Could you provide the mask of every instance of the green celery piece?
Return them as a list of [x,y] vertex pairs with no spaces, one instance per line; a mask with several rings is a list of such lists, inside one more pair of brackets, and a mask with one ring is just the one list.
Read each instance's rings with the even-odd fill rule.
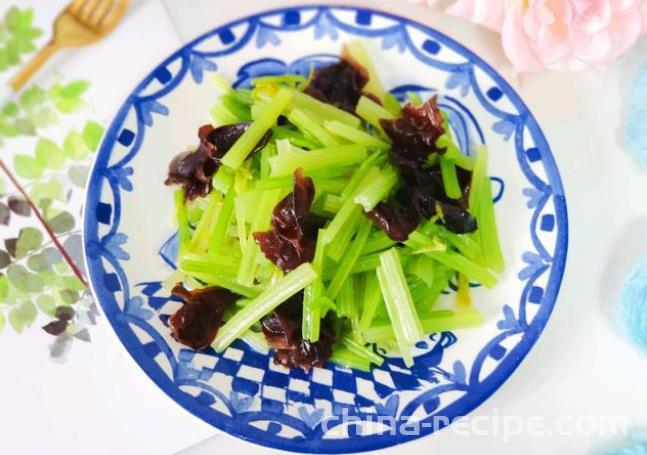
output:
[[378,252],[389,248],[395,245],[397,243],[389,238],[384,231],[380,230],[375,230],[373,234],[369,237],[363,250],[361,255],[366,255],[372,253]]
[[293,176],[286,176],[284,177],[275,177],[263,178],[256,181],[253,187],[253,191],[268,190],[272,189],[285,188],[291,188],[293,184]]
[[301,75],[293,74],[286,74],[284,75],[279,75],[263,76],[257,77],[252,79],[252,85],[255,86],[265,84],[286,84],[292,86],[301,83],[307,83],[307,79]]
[[329,360],[331,362],[342,367],[355,370],[367,372],[371,371],[371,363],[363,357],[351,352],[346,348],[335,348]]
[[392,248],[380,254],[380,265],[377,269],[377,275],[384,300],[392,325],[396,340],[405,363],[409,368],[414,362],[411,354],[411,347],[424,336],[423,330],[403,272],[397,248]]
[[481,246],[470,234],[456,234],[446,229],[445,227],[434,222],[430,222],[418,229],[426,235],[435,235],[445,242],[458,250],[462,254],[470,259],[475,260],[481,256]]
[[222,197],[221,193],[213,190],[208,196],[208,203],[198,223],[191,239],[189,249],[194,252],[204,252],[209,244],[210,227],[214,224],[214,219],[218,210]]
[[267,131],[274,126],[278,118],[284,110],[292,98],[292,94],[290,90],[282,88],[277,93],[263,109],[247,130],[243,134],[226,153],[221,160],[222,164],[234,170],[238,169],[257,144],[259,143]]
[[179,265],[182,270],[187,274],[196,273],[208,273],[215,272],[231,278],[235,278],[241,260],[231,256],[220,255],[208,259],[203,256],[192,254],[187,254],[181,257]]
[[392,119],[395,117],[390,112],[366,96],[362,96],[359,101],[356,110],[357,115],[374,127],[384,135],[384,132],[380,123],[380,119]]
[[327,289],[327,294],[333,301],[344,284],[349,279],[352,270],[364,246],[372,227],[371,222],[367,219],[360,220],[360,225],[356,235],[343,257]]
[[505,263],[500,244],[494,208],[490,179],[486,177],[486,181],[482,183],[482,193],[477,214],[477,218],[479,225],[478,233],[481,239],[482,251],[485,262],[490,268],[496,272],[502,272],[505,268]]
[[269,177],[270,172],[269,159],[272,156],[276,155],[276,147],[274,143],[269,143],[260,151],[260,179]]
[[287,118],[293,124],[300,130],[316,139],[319,144],[324,147],[333,147],[341,144],[326,129],[315,120],[299,109],[294,109],[288,113]]
[[320,193],[328,193],[332,195],[340,195],[346,187],[347,183],[347,179],[337,178],[323,178],[313,177],[313,181],[315,186],[315,191]]
[[330,120],[336,120],[350,125],[357,128],[361,123],[360,119],[349,113],[332,105],[320,101],[296,89],[290,89],[292,96],[287,108],[288,111],[297,108],[307,113],[312,117]]
[[401,113],[402,107],[400,103],[396,97],[391,93],[387,93],[384,98],[383,102],[385,109],[391,113],[394,117],[398,117]]
[[269,159],[270,165],[272,170],[271,175],[275,177],[287,176],[293,174],[297,168],[301,168],[306,173],[311,171],[337,167],[354,165],[365,160],[367,155],[367,150],[365,146],[356,144],[352,144],[314,150],[301,153],[295,153],[287,155],[278,155]]
[[446,149],[443,157],[452,161],[458,166],[466,170],[472,171],[474,165],[473,161],[468,157],[462,154],[453,137],[450,125],[449,124],[446,112],[441,111],[443,118],[443,128],[445,132],[437,139],[436,144],[437,147]]
[[323,292],[323,284],[321,279],[325,258],[325,244],[321,241],[322,235],[321,228],[318,232],[315,253],[312,263],[313,268],[319,276],[313,282],[304,289],[302,327],[302,335],[303,339],[315,342],[319,340],[320,333],[321,311],[320,302]]
[[209,285],[215,285],[224,288],[248,298],[253,298],[261,294],[262,288],[258,286],[247,286],[241,285],[231,278],[213,271],[208,273],[196,272],[186,273],[188,275]]
[[472,177],[472,181],[468,198],[468,208],[471,213],[476,214],[478,210],[478,206],[477,202],[484,191],[484,183],[488,177],[487,178],[488,155],[489,153],[486,147],[481,145],[482,146],[477,147],[477,152]]
[[347,184],[346,188],[342,191],[341,195],[344,199],[349,198],[355,193],[358,188],[367,184],[371,180],[366,180],[367,176],[375,167],[379,167],[386,159],[386,155],[383,153],[373,153],[354,171]]
[[337,315],[340,317],[353,318],[357,313],[357,308],[355,304],[355,297],[356,297],[354,285],[354,281],[351,279],[345,281],[339,294],[335,300],[337,303]]
[[452,199],[459,199],[462,197],[462,193],[458,179],[456,168],[454,163],[442,156],[440,158],[440,165],[444,189],[448,197]]
[[236,119],[236,122],[247,121],[252,120],[252,115],[249,106],[245,104],[241,103],[234,93],[235,92],[230,92],[225,94],[221,97],[219,101],[223,108],[234,115]]
[[179,246],[178,250],[180,255],[186,251],[189,245],[191,237],[191,232],[188,219],[187,208],[184,199],[184,190],[180,188],[174,192],[174,200],[176,212],[176,217],[178,228],[178,240]]
[[424,103],[423,101],[418,94],[412,91],[407,91],[406,95],[410,103],[416,106],[420,106]]
[[[372,272],[366,274],[364,299],[363,300],[362,310],[359,322],[359,328],[362,332],[369,328],[375,316],[379,304],[383,302],[380,286],[376,274]],[[378,264],[379,266],[379,255],[378,257]]]
[[[438,310],[427,313],[421,320],[422,329],[428,334],[455,330],[460,329],[478,327],[484,323],[484,317],[478,310],[471,309],[457,311],[447,310]],[[396,335],[394,329],[391,325],[390,321],[377,322],[377,323],[364,331],[363,334],[365,341],[369,343],[377,343],[395,339]]]
[[279,140],[283,139],[287,139],[295,146],[307,149],[316,149],[317,145],[315,141],[311,140],[304,135],[300,132],[295,130],[288,126],[276,126],[272,128],[272,130],[274,139]]
[[309,263],[304,263],[277,281],[270,287],[240,310],[221,327],[212,345],[217,352],[221,352],[263,317],[272,311],[285,301],[303,289],[317,278],[317,274]]
[[239,338],[249,346],[256,351],[262,354],[266,354],[270,351],[265,338],[261,333],[252,330],[248,330]]
[[364,89],[364,93],[369,93],[375,96],[383,102],[388,92],[384,89],[380,81],[378,74],[374,65],[363,42],[358,40],[354,40],[344,46],[344,54],[348,56],[366,70],[368,74],[368,81]]
[[340,210],[343,204],[343,200],[340,196],[336,196],[331,194],[326,194],[323,200],[322,208],[326,213],[336,214]]
[[434,280],[434,262],[429,256],[421,254],[414,258],[410,264],[409,270],[411,274],[417,277],[423,281],[427,286],[431,286]]
[[[339,262],[342,257],[345,253],[351,239],[356,232],[360,222],[364,217],[361,210],[358,206],[355,206],[344,228],[328,245],[328,256],[336,262]],[[328,227],[329,228],[332,222]]]
[[214,189],[221,192],[221,193],[226,194],[229,188],[233,184],[234,176],[232,171],[223,166],[221,166],[216,172],[212,179],[212,184]]
[[487,287],[490,288],[494,287],[497,283],[496,277],[489,271],[478,264],[455,252],[449,250],[445,251],[432,251],[425,253],[435,260],[460,273],[464,274],[471,280],[478,282]]
[[369,362],[380,366],[384,363],[384,358],[379,355],[368,348],[346,336],[342,337],[342,345],[351,352],[361,357],[365,358]]
[[337,121],[325,121],[324,126],[330,133],[354,143],[364,145],[379,150],[386,151],[390,148],[390,144],[358,128],[354,128],[345,123]]
[[365,212],[372,211],[378,203],[386,198],[399,181],[399,175],[390,165],[386,169],[377,172],[374,178],[362,187],[358,189],[354,197],[354,202],[362,206]]
[[224,247],[227,233],[227,229],[231,222],[234,206],[235,189],[233,185],[231,185],[225,196],[214,227],[208,250],[208,257],[213,257],[222,252],[222,248]]
[[372,253],[362,256],[360,256],[356,262],[354,267],[351,273],[362,273],[375,270],[379,265],[379,253]]
[[210,111],[210,115],[212,119],[216,125],[225,125],[238,123],[240,120],[235,114],[231,112],[220,103],[213,106]]

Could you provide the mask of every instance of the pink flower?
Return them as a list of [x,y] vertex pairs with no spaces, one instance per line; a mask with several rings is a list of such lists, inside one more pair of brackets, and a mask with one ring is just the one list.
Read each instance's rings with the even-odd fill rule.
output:
[[647,0],[456,0],[446,9],[449,13],[482,25],[501,33],[503,48],[509,60],[519,72],[530,72],[545,68],[562,71],[604,66],[634,45],[642,33],[647,31]]

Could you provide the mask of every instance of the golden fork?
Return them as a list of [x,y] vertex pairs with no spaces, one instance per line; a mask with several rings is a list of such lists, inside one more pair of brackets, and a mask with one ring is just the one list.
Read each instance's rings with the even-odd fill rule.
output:
[[57,18],[54,25],[53,39],[8,83],[14,90],[19,91],[44,63],[56,52],[62,48],[83,46],[96,42],[111,32],[122,18],[129,4],[129,0],[74,0]]

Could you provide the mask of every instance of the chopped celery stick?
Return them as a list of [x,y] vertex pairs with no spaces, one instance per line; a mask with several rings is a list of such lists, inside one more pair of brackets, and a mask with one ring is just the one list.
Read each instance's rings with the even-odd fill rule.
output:
[[351,279],[344,281],[341,291],[338,296],[335,300],[337,303],[337,316],[342,317],[353,318],[356,314],[357,309],[355,303],[355,296],[354,281]]
[[288,139],[294,145],[298,147],[309,149],[313,149],[317,148],[317,144],[314,141],[307,138],[301,133],[297,131],[291,129],[291,127],[283,126],[276,126],[272,128],[273,136],[276,140],[284,139]]
[[481,240],[482,250],[483,256],[486,264],[496,272],[502,272],[505,267],[505,263],[501,249],[495,216],[493,199],[492,196],[490,179],[486,177],[486,181],[482,185],[482,194],[480,197],[480,202],[477,213],[477,218],[479,225],[479,232]]
[[251,330],[247,330],[241,337],[241,340],[245,342],[249,346],[256,351],[262,354],[266,354],[269,352],[269,348],[265,339],[262,334]]
[[418,94],[412,91],[407,91],[406,94],[408,99],[410,103],[416,106],[419,106],[423,104],[423,101]]
[[488,155],[488,151],[486,147],[481,145],[477,149],[477,153],[472,176],[472,181],[469,193],[468,202],[468,208],[471,213],[476,214],[478,209],[477,201],[480,199],[481,195],[484,191],[484,183],[488,177],[487,178]]
[[279,155],[288,155],[292,153],[292,146],[289,139],[280,139],[276,141],[276,147],[278,156]]
[[221,255],[208,259],[197,255],[191,255],[187,254],[180,259],[179,267],[187,273],[209,273],[214,272],[229,277],[234,278],[237,272],[240,260],[234,257]]
[[261,150],[260,155],[260,178],[262,179],[268,177],[270,173],[269,158],[276,154],[276,146],[273,144],[268,144]]
[[366,147],[355,144],[351,144],[309,151],[304,153],[285,155],[278,155],[269,159],[273,177],[285,176],[293,174],[296,169],[300,167],[305,172],[322,169],[335,167],[352,165],[364,161],[367,155]]
[[401,114],[402,107],[400,103],[396,97],[392,93],[387,93],[384,98],[383,103],[386,110],[390,112],[393,116],[397,117]]
[[430,293],[430,287],[423,280],[416,276],[409,278],[409,289],[413,300],[417,308],[420,308],[420,302]]
[[447,251],[447,245],[439,238],[435,236],[431,238],[418,231],[415,231],[410,234],[408,239],[404,243],[413,249],[415,254],[426,253],[432,251]]
[[332,195],[330,194],[326,194],[323,200],[322,208],[326,213],[336,214],[341,208],[343,204],[343,199],[339,196]]
[[[363,217],[360,207],[354,206],[348,221],[338,235],[329,243],[328,252],[328,256],[336,262],[338,262],[345,253],[352,237],[355,233],[360,222]],[[333,222],[326,228],[329,229]]]
[[214,285],[219,286],[246,297],[253,298],[261,294],[263,288],[259,286],[250,287],[252,286],[244,286],[239,284],[233,279],[217,273],[212,272],[208,273],[198,272],[192,272],[187,274],[198,280],[199,280],[209,285]]
[[363,42],[358,40],[354,40],[344,46],[344,54],[346,55],[363,67],[368,72],[368,82],[364,88],[364,92],[370,93],[383,102],[387,93],[381,84],[375,67]]
[[369,182],[364,180],[371,170],[381,165],[386,158],[385,153],[373,153],[354,171],[346,187],[340,195],[344,198],[350,198],[358,188],[368,183]]
[[232,184],[225,196],[222,206],[218,214],[218,216],[210,241],[208,253],[209,258],[213,257],[222,251],[225,243],[225,238],[227,233],[227,229],[231,221],[233,212],[235,192]]
[[373,224],[367,219],[361,219],[359,228],[355,237],[352,241],[336,271],[327,289],[327,295],[334,300],[338,293],[344,284],[348,280],[352,270],[364,246]]
[[323,284],[321,280],[321,275],[323,268],[325,256],[325,246],[321,240],[322,236],[321,234],[322,230],[319,230],[315,250],[315,254],[312,263],[312,267],[319,276],[313,282],[304,289],[302,325],[302,335],[303,339],[315,342],[319,340],[321,315],[320,301],[323,290]]
[[262,76],[254,78],[251,80],[253,86],[264,84],[282,84],[295,85],[301,83],[306,83],[307,79],[301,75],[293,74],[287,74],[281,75]]
[[356,262],[352,270],[352,273],[361,273],[371,271],[375,269],[379,266],[379,253],[373,253],[364,256],[360,256]]
[[434,223],[429,223],[431,227],[426,233],[436,235],[444,241],[458,250],[462,254],[470,259],[475,260],[481,255],[481,248],[478,242],[469,234],[456,234],[448,230],[444,226]]
[[[427,333],[434,333],[481,326],[484,321],[483,315],[479,311],[471,309],[457,311],[445,310],[432,311],[426,314],[421,320],[422,329]],[[396,335],[390,321],[383,321],[375,324],[363,332],[366,343],[377,343],[394,339]]]
[[182,255],[189,245],[191,237],[191,233],[188,218],[186,205],[184,199],[184,192],[182,188],[175,190],[174,198],[176,213],[176,218],[178,226],[178,254]]
[[495,286],[497,282],[496,278],[491,272],[474,262],[455,252],[447,250],[448,251],[432,251],[425,253],[435,260],[465,275],[471,280],[478,282],[487,287],[491,288]]
[[238,169],[253,149],[261,140],[267,131],[274,125],[281,114],[292,98],[292,93],[286,89],[280,89],[268,104],[263,109],[259,116],[227,152],[221,160],[224,165],[232,169]]
[[366,274],[365,289],[361,314],[359,322],[359,329],[363,331],[369,328],[375,316],[375,314],[379,304],[383,301],[381,291],[376,274],[371,272]]
[[250,107],[240,102],[232,92],[229,92],[221,97],[219,101],[222,106],[228,111],[232,113],[236,118],[238,122],[243,121],[248,121],[252,119],[252,114],[250,110]]
[[221,166],[217,171],[212,180],[213,188],[222,193],[226,194],[230,186],[233,182],[234,174],[230,170],[223,166]]
[[471,300],[469,288],[469,280],[466,276],[462,274],[458,274],[458,287],[456,295],[457,304],[459,308],[469,308],[471,305]]
[[443,118],[443,128],[445,132],[437,139],[436,144],[437,148],[445,148],[446,150],[443,157],[452,161],[458,166],[464,169],[472,171],[474,164],[472,159],[462,154],[453,137],[451,129],[446,112],[441,111]]
[[391,146],[386,142],[360,129],[351,127],[347,124],[337,121],[325,121],[324,126],[329,132],[354,143],[363,145],[377,149],[387,151]]
[[170,293],[171,291],[177,284],[185,281],[187,277],[185,273],[182,270],[176,269],[166,278],[161,282],[162,288],[166,291]]
[[383,133],[383,130],[380,123],[380,119],[391,119],[395,117],[392,114],[381,106],[365,96],[362,96],[359,101],[356,110],[357,115],[363,119]]
[[299,109],[293,109],[287,116],[288,120],[302,131],[316,139],[322,147],[331,147],[339,145],[339,142],[322,126],[315,120]]
[[421,324],[408,288],[397,248],[392,248],[380,254],[380,265],[377,269],[377,276],[389,316],[392,324],[395,337],[405,363],[409,368],[413,363],[411,352],[411,347],[424,336]]
[[221,125],[234,124],[239,122],[240,120],[235,114],[231,112],[225,107],[221,104],[216,104],[211,108],[210,113],[211,117],[216,125]]
[[335,347],[329,361],[344,368],[368,372],[371,370],[371,363],[363,357],[351,352],[345,348],[340,349]]
[[379,355],[368,348],[346,336],[342,338],[342,345],[351,352],[361,357],[365,358],[369,362],[380,366],[384,363],[384,358]]
[[190,242],[190,250],[197,253],[205,251],[209,244],[209,237],[211,233],[210,227],[214,226],[214,218],[222,198],[221,192],[213,191],[208,196],[208,203],[197,225]]
[[361,205],[367,213],[371,210],[381,201],[386,198],[398,182],[398,173],[390,166],[379,172],[375,167],[374,169],[376,172],[374,177],[358,189],[354,197],[354,202]]
[[458,179],[456,168],[454,163],[442,156],[440,158],[440,164],[441,170],[444,189],[448,197],[452,199],[459,199],[462,197],[462,193]]
[[290,110],[296,108],[304,111],[314,118],[321,118],[331,120],[337,120],[355,127],[359,127],[361,123],[360,119],[352,114],[347,112],[332,105],[322,102],[317,99],[295,89],[291,89],[292,98],[287,109]]
[[305,263],[283,277],[239,311],[221,327],[212,345],[217,352],[221,352],[253,325],[285,301],[303,289],[317,278],[317,274],[309,263]]
[[293,177],[289,176],[283,177],[273,177],[261,179],[257,180],[253,188],[254,191],[261,190],[265,190],[281,188],[291,188],[293,185]]
[[233,89],[227,80],[219,73],[214,73],[211,79],[212,82],[217,89],[222,92],[225,93],[232,91],[233,91]]
[[263,231],[269,229],[273,210],[280,200],[281,196],[284,192],[280,189],[266,191],[262,194],[258,205],[255,209],[255,216],[252,222],[251,228],[252,232]]
[[393,246],[397,243],[389,238],[384,231],[380,230],[376,230],[368,239],[362,253],[364,255],[384,250]]
[[321,193],[325,192],[330,193],[337,195],[341,194],[345,188],[347,183],[347,179],[343,179],[321,178],[313,177],[314,182],[315,186],[315,191]]
[[411,262],[410,269],[411,273],[415,276],[422,280],[427,286],[431,286],[433,282],[434,278],[434,261],[426,255],[419,255]]

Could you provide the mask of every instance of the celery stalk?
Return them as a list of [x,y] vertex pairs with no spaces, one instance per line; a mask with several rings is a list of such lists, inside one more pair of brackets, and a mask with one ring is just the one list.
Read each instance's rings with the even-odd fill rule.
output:
[[221,352],[253,325],[285,301],[303,289],[317,278],[317,274],[309,263],[305,263],[283,277],[240,310],[220,328],[217,336],[212,345],[217,352]]
[[478,209],[477,204],[482,192],[484,191],[483,184],[487,178],[488,152],[487,148],[484,146],[479,146],[477,149],[477,153],[472,176],[472,183],[470,189],[468,200],[468,206],[471,213],[476,214]]
[[379,355],[361,344],[357,342],[346,336],[342,338],[342,345],[351,352],[361,357],[365,358],[369,362],[380,366],[384,363],[384,358]]
[[242,286],[233,279],[222,274],[211,272],[208,273],[204,272],[187,272],[188,275],[209,285],[213,285],[221,287],[246,297],[253,298],[257,296],[262,292],[262,288],[257,286]]
[[377,276],[394,332],[396,340],[406,365],[410,367],[413,363],[411,352],[411,347],[424,336],[421,324],[408,288],[397,249],[392,248],[380,254],[380,265],[377,270]]
[[387,249],[395,245],[397,243],[389,238],[384,231],[378,230],[369,237],[363,250],[362,255],[373,253]]
[[287,116],[288,120],[298,128],[313,137],[324,147],[331,147],[339,145],[339,142],[322,126],[319,123],[302,111],[298,109],[293,109]]
[[188,274],[195,273],[217,273],[230,278],[235,278],[240,261],[236,257],[219,255],[209,259],[193,254],[187,254],[180,259],[179,263],[180,269],[181,269]]
[[348,280],[352,270],[362,250],[370,232],[372,225],[368,219],[360,220],[360,227],[355,237],[347,250],[328,287],[327,292],[328,296],[334,300],[346,280]]
[[342,317],[353,318],[356,314],[357,309],[355,303],[355,295],[354,280],[349,279],[344,282],[338,297],[336,298],[337,306],[337,316]]
[[378,203],[386,198],[398,182],[399,177],[395,169],[389,166],[385,169],[377,172],[374,178],[362,187],[358,189],[354,197],[354,202],[361,205],[364,209],[367,212],[373,209]]
[[449,250],[446,251],[430,251],[424,254],[428,255],[433,259],[465,275],[470,279],[476,281],[489,288],[495,287],[497,280],[493,274],[483,267],[459,254]]
[[500,244],[497,228],[490,180],[486,176],[486,180],[482,185],[482,193],[477,214],[477,218],[479,225],[479,232],[481,239],[482,251],[486,264],[496,272],[502,272],[506,266]]
[[376,311],[379,305],[383,300],[380,287],[375,273],[367,273],[365,284],[365,290],[361,316],[359,322],[359,327],[362,332],[369,328],[375,316]]
[[418,94],[412,91],[407,91],[406,95],[410,103],[416,106],[419,106],[423,104],[423,101]]
[[333,363],[342,367],[367,372],[371,370],[371,363],[363,357],[351,352],[345,348],[340,349],[336,348],[333,352],[329,360]]
[[440,165],[444,189],[448,197],[452,199],[459,199],[462,197],[462,193],[458,179],[456,168],[453,162],[447,159],[443,155],[440,158]]
[[209,244],[210,227],[214,226],[214,219],[222,197],[221,192],[213,191],[208,197],[208,203],[197,225],[190,242],[190,250],[194,252],[204,252]]
[[184,192],[182,188],[175,190],[174,198],[176,213],[176,218],[178,226],[178,254],[181,255],[188,248],[191,237],[191,232],[189,224],[186,205],[184,199]]
[[[343,228],[339,233],[328,245],[328,256],[336,262],[338,262],[345,253],[348,246],[359,225],[360,221],[364,218],[361,210],[359,206],[354,206],[347,221]],[[332,224],[332,221],[327,229],[328,230]]]
[[304,93],[294,89],[290,89],[292,97],[288,105],[287,110],[291,110],[297,108],[306,112],[313,117],[318,118],[324,118],[330,120],[336,120],[350,125],[354,127],[359,127],[361,123],[360,119],[349,113],[332,105],[320,101]]
[[378,76],[376,69],[363,42],[358,40],[354,40],[344,46],[344,54],[348,56],[364,68],[365,68],[368,74],[368,81],[364,89],[364,91],[373,95],[383,101],[385,96],[388,92],[383,87]]
[[319,340],[320,331],[321,309],[318,301],[321,297],[323,292],[323,284],[321,280],[325,256],[325,244],[321,241],[322,235],[321,228],[318,233],[314,257],[312,263],[313,268],[319,276],[313,282],[304,289],[302,329],[302,337],[307,340],[314,342]]
[[364,161],[367,155],[367,151],[364,146],[356,144],[351,144],[321,149],[300,153],[295,153],[287,155],[278,155],[268,159],[272,170],[271,175],[275,177],[287,176],[293,174],[297,168],[301,168],[305,172],[321,169],[352,165]]
[[383,134],[384,132],[380,123],[380,119],[391,119],[395,117],[392,114],[381,106],[369,98],[362,96],[359,101],[356,110],[357,115],[374,127]]
[[274,126],[278,118],[290,101],[292,97],[292,93],[287,89],[281,88],[268,104],[264,107],[262,111],[247,130],[243,134],[234,144],[222,159],[222,163],[226,166],[234,170],[239,168],[240,166],[269,129]]
[[210,242],[207,256],[212,257],[221,252],[224,245],[228,227],[231,221],[233,212],[235,192],[232,184],[225,196],[222,206],[219,212]]
[[354,143],[363,145],[385,151],[389,149],[390,145],[386,142],[358,128],[354,128],[347,124],[337,121],[325,121],[324,126],[330,133]]

